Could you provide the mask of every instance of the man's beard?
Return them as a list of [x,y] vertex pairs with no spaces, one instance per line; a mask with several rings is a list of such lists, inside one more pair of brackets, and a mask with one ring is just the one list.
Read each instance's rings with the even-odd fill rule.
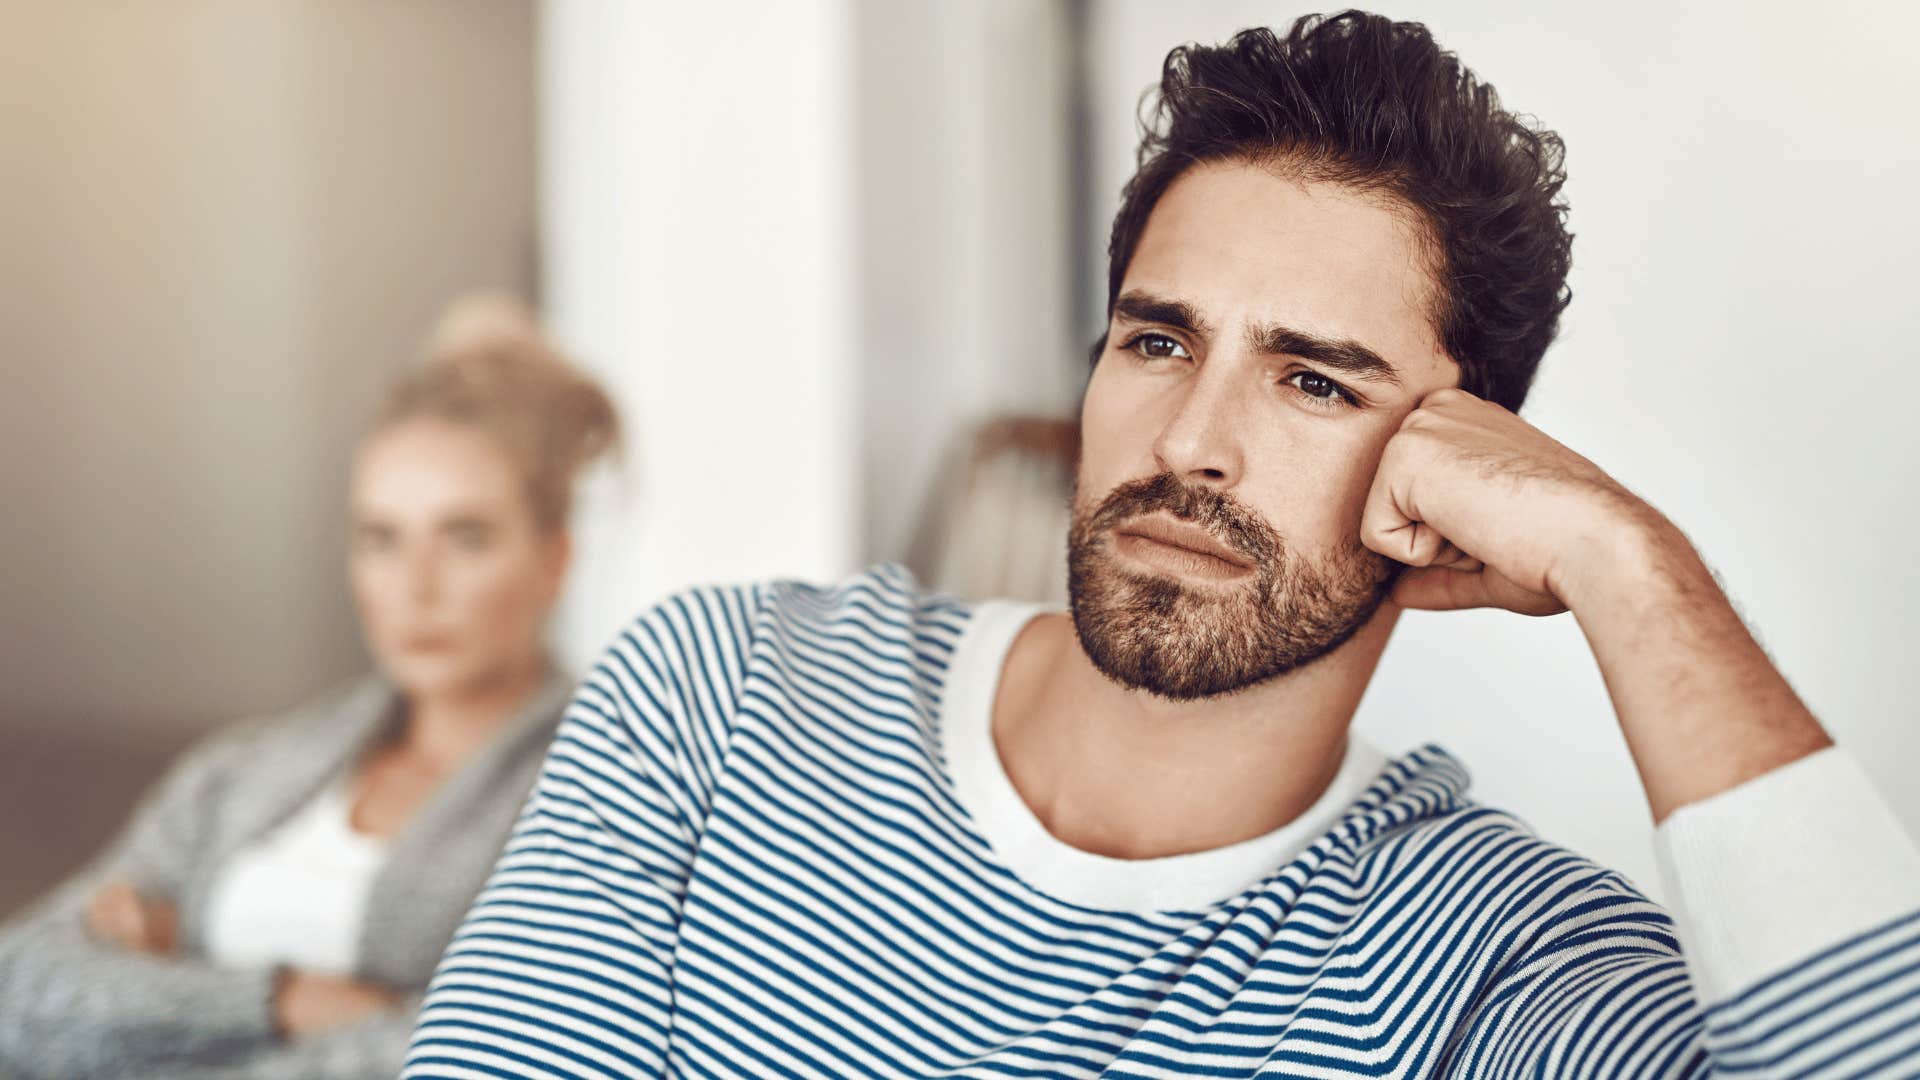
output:
[[[1120,684],[1174,700],[1190,700],[1238,691],[1292,671],[1338,648],[1372,616],[1392,586],[1399,565],[1353,541],[1329,560],[1314,563],[1287,549],[1279,534],[1229,495],[1206,486],[1187,484],[1166,472],[1116,487],[1095,509],[1083,510],[1076,490],[1069,544],[1069,588],[1072,616],[1081,645],[1097,669]],[[1255,567],[1252,582],[1201,587],[1125,565],[1111,548],[1114,528],[1156,511],[1201,526]]]

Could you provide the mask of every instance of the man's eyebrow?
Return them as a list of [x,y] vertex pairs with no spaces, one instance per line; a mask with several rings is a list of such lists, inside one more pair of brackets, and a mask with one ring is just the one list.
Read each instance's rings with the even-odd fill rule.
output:
[[1255,326],[1248,329],[1249,346],[1266,354],[1295,356],[1339,371],[1357,379],[1382,383],[1400,387],[1402,383],[1397,371],[1375,351],[1353,340],[1330,339],[1288,327]]
[[1115,311],[1133,321],[1166,325],[1204,338],[1210,335],[1211,329],[1193,306],[1186,302],[1157,296],[1137,290],[1130,290],[1117,298],[1114,304]]
[[[1350,339],[1331,339],[1293,328],[1276,326],[1253,326],[1248,329],[1249,347],[1266,354],[1293,356],[1323,365],[1356,379],[1400,387],[1403,383],[1396,370],[1373,349]],[[1116,299],[1114,307],[1117,313],[1135,322],[1158,323],[1205,338],[1211,334],[1211,329],[1195,307],[1187,302],[1155,295],[1139,290],[1130,290]]]

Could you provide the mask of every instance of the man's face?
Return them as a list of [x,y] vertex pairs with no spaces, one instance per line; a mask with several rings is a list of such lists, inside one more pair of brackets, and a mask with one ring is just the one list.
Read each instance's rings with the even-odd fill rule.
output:
[[1070,556],[1070,592],[1077,633],[1095,666],[1117,682],[1178,700],[1230,692],[1285,673],[1336,648],[1372,616],[1391,582],[1395,564],[1359,544],[1361,512],[1384,445],[1423,394],[1457,382],[1457,367],[1444,354],[1428,315],[1433,283],[1414,228],[1379,197],[1324,183],[1298,183],[1259,166],[1215,163],[1193,167],[1170,186],[1153,209],[1126,272],[1105,346],[1085,393]]

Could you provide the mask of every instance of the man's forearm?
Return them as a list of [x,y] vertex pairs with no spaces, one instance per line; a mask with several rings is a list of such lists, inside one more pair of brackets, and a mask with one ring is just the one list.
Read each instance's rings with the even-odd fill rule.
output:
[[1594,652],[1643,783],[1656,825],[1680,806],[1715,795],[1832,744],[1830,738],[1761,649],[1685,536],[1649,508],[1596,538],[1569,585],[1567,601]]

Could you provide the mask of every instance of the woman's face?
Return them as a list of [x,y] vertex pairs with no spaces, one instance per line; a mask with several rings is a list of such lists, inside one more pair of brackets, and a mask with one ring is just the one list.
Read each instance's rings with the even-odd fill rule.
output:
[[350,486],[351,541],[349,574],[370,649],[381,668],[404,691],[413,696],[478,692],[523,674],[541,658],[544,623],[558,593],[567,566],[568,542],[563,530],[538,530],[520,475],[505,452],[478,428],[436,419],[405,420],[370,435],[358,452]]

